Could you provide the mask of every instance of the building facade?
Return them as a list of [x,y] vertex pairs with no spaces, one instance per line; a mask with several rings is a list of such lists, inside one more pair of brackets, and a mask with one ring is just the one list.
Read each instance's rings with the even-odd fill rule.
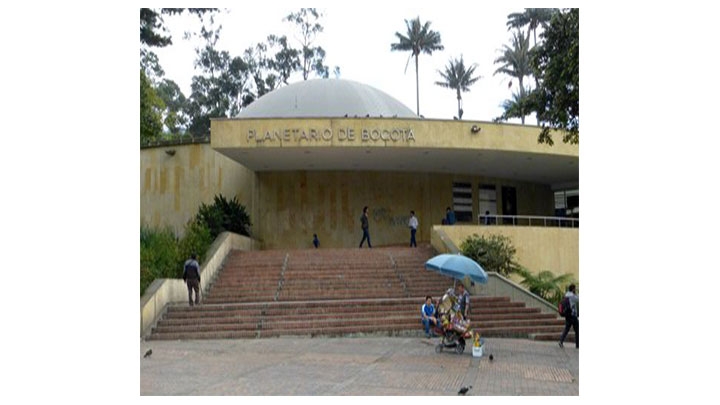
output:
[[407,244],[409,240],[408,221],[412,209],[420,221],[417,237],[419,242],[429,242],[432,226],[441,224],[448,207],[453,209],[459,225],[477,225],[486,212],[492,215],[553,217],[565,213],[576,216],[579,211],[579,155],[577,146],[558,143],[552,146],[537,143],[539,127],[474,121],[423,119],[384,92],[356,82],[336,79],[317,79],[293,84],[274,91],[260,98],[234,119],[212,119],[210,143],[145,148],[141,152],[141,222],[156,226],[169,225],[181,232],[186,221],[194,216],[200,203],[210,203],[215,193],[238,198],[251,215],[253,237],[265,248],[311,248],[313,234],[317,234],[323,247],[352,247],[358,245],[362,236],[360,217],[364,205],[369,207],[372,246]]

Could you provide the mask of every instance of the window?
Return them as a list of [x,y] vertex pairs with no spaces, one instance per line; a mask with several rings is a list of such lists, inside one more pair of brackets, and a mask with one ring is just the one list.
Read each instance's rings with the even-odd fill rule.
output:
[[556,191],[554,196],[555,202],[555,215],[561,217],[579,217],[579,190],[575,189],[576,190],[570,190]]
[[453,183],[453,209],[457,222],[473,222],[472,209],[472,187],[470,183]]
[[486,211],[490,215],[497,215],[497,193],[495,185],[479,184],[479,203],[478,201],[479,214],[482,218],[486,215]]

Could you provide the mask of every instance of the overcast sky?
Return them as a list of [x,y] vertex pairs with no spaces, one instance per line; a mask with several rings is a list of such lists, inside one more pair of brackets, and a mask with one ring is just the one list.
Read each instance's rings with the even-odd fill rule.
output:
[[[476,5],[464,12],[458,7],[450,7],[439,1],[436,6],[414,7],[387,5],[380,13],[376,7],[334,7],[318,8],[324,15],[320,21],[324,28],[314,44],[326,49],[326,63],[332,71],[336,65],[340,67],[342,79],[354,80],[372,86],[389,94],[403,103],[413,111],[417,110],[414,61],[410,61],[406,73],[405,68],[410,52],[390,52],[390,44],[396,42],[395,32],[406,34],[405,20],[419,16],[422,23],[430,21],[432,30],[440,33],[444,50],[435,52],[431,55],[421,54],[419,61],[420,75],[420,113],[427,118],[452,119],[457,113],[457,102],[454,90],[440,87],[434,83],[442,80],[437,70],[443,70],[450,58],[463,56],[466,66],[477,63],[476,73],[483,77],[462,95],[465,120],[492,120],[503,112],[501,105],[504,100],[510,99],[512,90],[517,91],[518,82],[514,81],[512,89],[508,88],[510,78],[504,74],[492,75],[498,66],[492,63],[500,54],[499,49],[510,42],[511,35],[506,26],[508,13],[524,11],[521,7],[497,7]],[[299,48],[295,26],[281,19],[300,8],[286,4],[252,10],[231,9],[216,16],[216,23],[223,25],[217,49],[229,51],[232,56],[240,56],[245,49],[265,40],[269,34],[287,35],[293,46]],[[194,16],[165,16],[164,20],[172,35],[174,44],[165,48],[154,48],[167,77],[178,84],[185,95],[189,96],[192,76],[199,73],[194,70],[195,48],[202,43],[198,40],[183,40],[183,31],[199,31],[200,21]],[[527,117],[526,124],[535,124],[535,117]],[[291,83],[303,79],[297,74],[291,78]]]

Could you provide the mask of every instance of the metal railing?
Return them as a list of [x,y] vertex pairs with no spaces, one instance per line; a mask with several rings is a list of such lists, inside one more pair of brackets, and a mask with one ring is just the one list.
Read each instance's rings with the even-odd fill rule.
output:
[[525,226],[566,227],[575,228],[579,228],[579,218],[561,217],[535,216],[517,215],[478,215],[478,224],[487,226],[498,225]]

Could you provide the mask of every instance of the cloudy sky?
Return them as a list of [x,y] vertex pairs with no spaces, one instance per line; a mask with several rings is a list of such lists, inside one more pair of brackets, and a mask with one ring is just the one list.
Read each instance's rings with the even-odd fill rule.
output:
[[[406,73],[405,68],[410,52],[390,52],[390,44],[396,42],[395,32],[406,33],[405,19],[420,17],[421,22],[430,21],[432,30],[440,33],[445,50],[420,55],[420,113],[427,118],[452,119],[457,113],[457,101],[453,90],[440,87],[434,83],[442,80],[437,70],[443,70],[450,58],[463,56],[466,65],[477,64],[476,72],[483,77],[463,95],[464,120],[491,120],[502,113],[501,102],[511,97],[511,90],[517,91],[517,82],[513,80],[513,89],[508,88],[510,78],[502,74],[492,75],[498,66],[492,62],[500,55],[499,48],[510,43],[511,33],[506,28],[507,14],[523,11],[521,7],[476,6],[463,12],[460,7],[447,7],[439,1],[435,6],[409,7],[392,4],[379,12],[377,7],[332,7],[318,8],[324,15],[320,22],[325,27],[314,43],[326,49],[326,63],[332,71],[335,66],[340,66],[341,78],[361,82],[382,90],[401,101],[412,111],[416,111],[416,96],[414,62],[411,60]],[[299,47],[294,25],[282,21],[285,16],[300,9],[287,4],[252,10],[230,9],[217,15],[216,24],[223,24],[218,48],[238,57],[247,48],[265,40],[269,34],[287,35],[295,47]],[[196,73],[193,68],[196,47],[202,43],[198,40],[183,40],[183,31],[198,31],[201,22],[194,16],[166,16],[164,20],[172,35],[174,44],[168,47],[154,49],[167,76],[178,84],[186,95],[190,94],[191,77]],[[535,124],[534,118],[529,116],[525,123]],[[296,75],[290,81],[302,80],[302,76]]]

